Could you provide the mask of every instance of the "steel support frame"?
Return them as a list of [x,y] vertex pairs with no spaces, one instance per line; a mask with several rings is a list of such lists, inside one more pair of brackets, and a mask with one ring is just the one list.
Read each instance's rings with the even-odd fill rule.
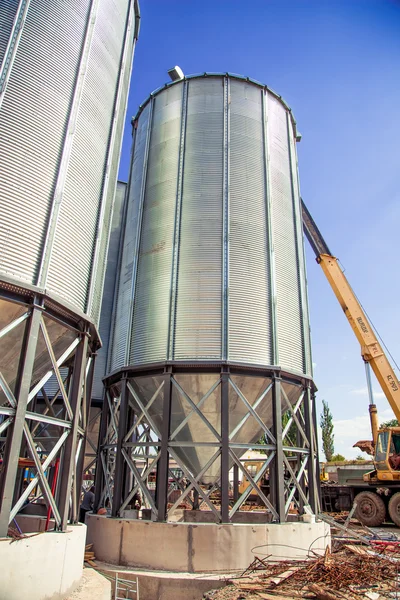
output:
[[[0,408],[0,537],[7,536],[8,529],[35,488],[39,490],[46,503],[51,509],[58,530],[65,530],[68,522],[76,522],[81,488],[82,462],[86,420],[94,362],[91,358],[99,346],[98,337],[93,337],[94,325],[84,323],[81,318],[54,302],[42,293],[24,289],[19,290],[0,283],[0,300],[11,305],[17,304],[25,311],[21,316],[6,325],[0,332],[0,343],[8,345],[10,331],[15,335],[16,327],[25,321],[24,335],[17,372],[10,388],[6,375],[0,374],[0,390],[4,399]],[[75,340],[62,355],[52,345],[47,328],[50,321],[55,321],[74,333]],[[22,481],[19,465],[20,457],[33,460],[34,465],[32,477],[24,491],[20,490]],[[41,357],[44,351],[50,365],[49,372],[38,381],[35,369],[37,360],[42,360],[37,354],[39,336],[41,340]],[[58,457],[61,461],[56,492],[53,497],[49,483],[53,474],[51,469]],[[48,398],[44,387],[51,375],[55,375],[60,388],[53,398]],[[63,380],[60,369],[69,364],[69,375]],[[52,427],[51,434],[43,435],[47,427]]]
[[[166,521],[180,504],[196,505],[213,513],[216,522],[227,523],[233,522],[235,513],[247,500],[250,494],[258,495],[273,522],[287,522],[289,512],[301,514],[306,508],[316,513],[319,505],[318,470],[318,457],[316,445],[314,387],[311,379],[284,372],[274,367],[257,368],[226,362],[184,364],[171,361],[162,364],[124,368],[105,379],[106,395],[114,400],[104,403],[98,449],[98,467],[96,473],[96,508],[103,506],[109,495],[112,506],[112,516],[121,517],[136,491],[140,491],[155,520]],[[219,379],[201,399],[195,401],[187,396],[174,376],[181,373],[211,373],[219,374]],[[176,434],[196,414],[215,436],[215,443],[200,441],[179,442]],[[259,398],[250,403],[232,379],[232,375],[265,377],[271,382]],[[210,458],[207,464],[196,473],[190,471],[175,451],[180,447],[202,447],[208,447]],[[257,442],[245,444],[235,443],[234,436],[248,418],[254,418],[263,431],[266,444],[260,447]],[[236,454],[251,448],[265,450],[265,460],[257,474],[252,477]],[[221,418],[218,432],[201,411],[204,401],[219,387]],[[187,401],[188,411],[182,422],[171,431],[171,398],[173,390]],[[229,395],[232,390],[241,399],[247,412],[236,427],[230,425]],[[156,378],[161,383],[152,398],[142,398],[135,379],[147,376]],[[272,425],[269,429],[257,414],[258,406],[271,389],[272,397]],[[219,479],[207,490],[201,482],[203,476],[214,462],[220,460],[221,465]],[[162,425],[160,430],[151,418],[151,406],[158,393],[162,393]],[[135,484],[129,496],[122,498],[125,483],[118,479],[126,474],[121,464],[125,461],[133,476]],[[130,403],[132,415],[127,421],[124,406],[124,381],[128,381],[127,388],[131,395]],[[154,502],[149,498],[151,494],[147,480],[152,468],[157,470]],[[259,484],[264,474],[269,476],[270,492],[267,497],[261,490]],[[239,472],[248,480],[249,484],[243,494],[239,493]],[[288,383],[296,387],[296,397],[289,401],[286,390]],[[171,470],[171,459],[176,461],[177,467],[183,474],[179,479]],[[296,439],[288,442],[288,432],[291,426],[296,428]],[[144,463],[144,453],[151,456],[153,464]],[[283,428],[282,417],[285,412],[288,416],[288,423]],[[233,491],[229,473],[233,466]],[[115,462],[107,460],[111,452],[115,457]],[[213,503],[216,494],[218,509]],[[141,461],[142,467],[135,467]]]

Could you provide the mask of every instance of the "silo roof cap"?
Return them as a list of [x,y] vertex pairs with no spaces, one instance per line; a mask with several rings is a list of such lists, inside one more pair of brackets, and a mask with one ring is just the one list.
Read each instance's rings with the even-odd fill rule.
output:
[[137,112],[131,121],[132,125],[139,117],[142,111],[152,98],[165,89],[187,80],[211,77],[226,77],[231,79],[235,79],[248,82],[268,92],[281,102],[281,103],[290,115],[291,120],[293,125],[294,135],[298,143],[301,139],[301,135],[297,129],[297,124],[292,110],[283,98],[283,97],[265,84],[249,77],[234,73],[226,72],[204,72],[202,73],[197,73],[185,76],[183,79],[168,82],[153,91],[140,105]]

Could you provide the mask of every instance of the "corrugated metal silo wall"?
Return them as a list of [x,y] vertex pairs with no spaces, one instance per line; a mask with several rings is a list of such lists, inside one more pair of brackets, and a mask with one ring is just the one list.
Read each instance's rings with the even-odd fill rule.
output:
[[118,181],[116,189],[107,258],[107,266],[105,275],[99,327],[99,331],[102,342],[102,348],[97,352],[92,392],[92,398],[97,399],[101,399],[103,395],[103,387],[102,378],[106,375],[107,369],[107,358],[109,346],[111,321],[117,275],[120,240],[121,226],[123,215],[125,193],[126,191],[126,183]]
[[128,204],[110,363],[111,371],[126,364],[138,364],[169,360],[223,360],[262,365],[278,365],[293,372],[311,374],[308,313],[293,116],[282,100],[264,86],[237,76],[191,76],[155,92],[140,111],[136,124]]
[[[2,241],[0,252],[0,274],[45,288],[63,301],[97,319],[100,306],[111,213],[134,46],[136,4],[129,0],[65,0],[59,3],[43,0],[0,3],[0,72],[6,84],[0,91],[0,225]],[[8,39],[17,42],[13,52],[13,43],[5,55]]]

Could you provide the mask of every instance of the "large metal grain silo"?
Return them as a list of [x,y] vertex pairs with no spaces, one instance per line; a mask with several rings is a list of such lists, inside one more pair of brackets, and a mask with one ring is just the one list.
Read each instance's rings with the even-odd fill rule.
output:
[[[44,480],[41,485],[58,527],[66,528],[70,503],[71,480],[75,482],[71,517],[75,520],[80,491],[79,471],[83,463],[82,441],[86,425],[88,403],[93,375],[93,355],[99,345],[97,326],[101,301],[111,218],[134,47],[138,32],[139,14],[137,0],[26,0],[9,0],[0,4],[0,382],[0,434],[0,452],[4,462],[0,484],[0,536],[21,507],[30,490],[19,497],[18,456],[39,460],[34,452],[40,451],[52,467],[62,455],[57,503]],[[49,397],[45,385],[52,377],[55,384],[54,396]]]
[[[218,513],[204,490],[207,486],[221,489],[220,521],[230,520],[267,471],[272,485],[269,494],[259,492],[273,520],[285,520],[292,501],[316,507],[315,482],[315,447],[310,340],[296,150],[296,142],[300,139],[292,112],[280,96],[261,83],[233,74],[206,73],[187,77],[158,89],[142,104],[133,122],[133,148],[119,269],[119,278],[110,348],[109,403],[119,402],[120,422],[125,422],[117,464],[117,477],[124,471],[123,460],[132,467],[145,447],[153,458],[158,483],[155,502],[144,489],[151,457],[141,477],[131,468],[137,490],[141,488],[158,520],[164,520],[190,492],[173,501],[173,481],[166,475],[175,463],[210,510]],[[250,448],[256,448],[264,435],[266,458],[247,493],[229,503],[229,470],[233,465],[249,479],[239,458]],[[113,511],[117,516],[130,504],[129,484],[123,483],[114,490]],[[286,433],[293,422],[297,428],[297,439],[289,444]],[[108,427],[104,441],[109,451],[114,428]]]

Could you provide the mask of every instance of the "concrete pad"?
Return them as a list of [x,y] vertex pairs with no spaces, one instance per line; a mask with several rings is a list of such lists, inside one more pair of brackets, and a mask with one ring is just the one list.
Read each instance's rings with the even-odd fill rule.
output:
[[111,600],[111,582],[102,575],[93,569],[85,568],[78,588],[65,600]]
[[[103,563],[98,564],[98,569],[103,573],[112,577],[115,581],[115,573],[118,572],[119,576],[127,580],[135,581],[138,577],[140,600],[201,600],[204,593],[212,589],[217,589],[226,586],[225,575],[179,573],[156,571],[134,570],[128,569],[121,567],[117,569],[111,565]],[[112,584],[113,592],[116,584]]]
[[[178,524],[161,523],[144,521],[126,520],[123,524],[123,534],[122,547],[119,564],[138,567],[178,571],[189,571],[188,542],[188,528],[183,528]],[[100,557],[96,546],[96,556]]]
[[132,567],[165,571],[197,573],[226,572],[246,569],[254,558],[256,548],[258,556],[270,556],[269,560],[300,559],[307,557],[311,548],[315,553],[323,554],[326,546],[330,546],[330,527],[322,521],[314,523],[250,524],[163,523],[135,520],[114,519],[104,516],[88,515],[86,520],[88,528],[88,539],[94,543],[94,549],[97,559],[109,563]]
[[8,538],[0,538],[0,555],[1,573],[0,600],[20,600],[25,597],[31,600],[61,600],[74,591],[79,584],[82,575],[86,534],[86,525],[81,525],[69,526],[66,533],[50,532],[35,534],[17,541],[12,541]]
[[[46,517],[41,517],[33,515],[26,515],[18,514],[15,520],[18,525],[23,533],[44,532],[46,523]],[[48,530],[54,530],[55,523],[54,519],[50,519],[49,523]]]
[[102,515],[94,515],[87,512],[85,520],[87,527],[87,544],[93,543],[97,553],[95,557],[113,564],[120,564],[120,560],[122,541],[122,529],[123,519],[110,519]]

